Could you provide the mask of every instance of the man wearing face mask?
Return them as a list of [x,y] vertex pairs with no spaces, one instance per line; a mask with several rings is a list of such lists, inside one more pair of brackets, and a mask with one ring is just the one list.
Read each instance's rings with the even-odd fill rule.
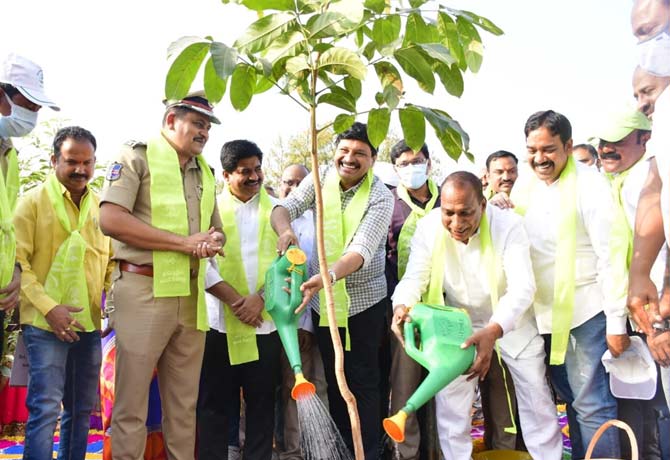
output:
[[[410,242],[415,230],[417,221],[431,210],[440,206],[440,188],[428,177],[431,165],[428,148],[425,144],[416,152],[411,149],[403,139],[392,147],[390,157],[395,170],[400,179],[400,184],[393,190],[394,206],[392,218],[387,240],[386,273],[388,295],[389,299],[405,270],[409,256]],[[422,380],[423,370],[419,364],[408,356],[394,334],[391,334],[391,414],[400,410]],[[405,442],[398,444],[398,458],[402,460],[418,459],[421,437],[419,423],[415,412],[407,418],[405,434]]]
[[[670,132],[666,129],[653,129],[653,135],[647,144],[647,155],[650,159],[649,174],[640,195],[636,217],[632,259],[629,274],[629,291],[627,306],[635,322],[648,336],[647,342],[657,362],[663,366],[661,373],[667,400],[670,405],[670,327],[669,286],[664,285],[660,303],[657,289],[650,277],[651,269],[663,244],[670,236],[670,191],[668,187],[670,168],[668,161],[670,146]],[[633,33],[638,40],[639,67],[654,77],[670,77],[670,0],[636,0],[633,5],[631,20]],[[648,116],[653,112],[654,127],[667,127],[670,122],[670,91],[666,89],[651,92],[645,112]]]
[[0,358],[3,353],[4,318],[6,313],[14,309],[18,303],[20,283],[20,267],[15,260],[15,237],[12,222],[19,186],[19,175],[17,153],[9,138],[25,136],[32,131],[36,123],[38,110],[45,105],[57,111],[59,107],[46,96],[43,89],[43,72],[39,65],[21,56],[9,54],[0,67],[0,140],[0,348]]

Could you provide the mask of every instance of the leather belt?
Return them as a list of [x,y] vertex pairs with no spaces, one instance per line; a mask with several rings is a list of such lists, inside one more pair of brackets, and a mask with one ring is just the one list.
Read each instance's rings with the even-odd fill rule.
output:
[[[149,277],[154,277],[154,272],[152,265],[136,265],[122,259],[119,263],[119,267],[121,271],[133,273]],[[191,279],[196,278],[198,274],[198,271],[194,269],[190,269],[189,274]]]

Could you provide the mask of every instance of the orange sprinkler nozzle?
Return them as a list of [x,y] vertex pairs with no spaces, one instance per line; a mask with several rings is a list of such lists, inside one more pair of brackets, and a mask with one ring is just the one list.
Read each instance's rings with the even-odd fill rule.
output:
[[389,436],[396,442],[401,443],[405,441],[404,433],[405,429],[405,425],[408,414],[404,411],[400,410],[397,414],[391,417],[383,419],[383,425],[384,429]]
[[295,384],[291,392],[291,395],[294,400],[298,400],[300,398],[304,398],[308,396],[316,393],[316,389],[314,385],[306,379],[302,373],[296,373],[295,376]]

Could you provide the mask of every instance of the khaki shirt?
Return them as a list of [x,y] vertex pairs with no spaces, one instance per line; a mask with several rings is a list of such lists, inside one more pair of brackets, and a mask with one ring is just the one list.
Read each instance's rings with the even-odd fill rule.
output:
[[[101,204],[107,202],[122,206],[143,222],[152,225],[151,213],[150,174],[146,153],[146,144],[139,142],[130,142],[123,146],[120,153],[109,168],[101,198]],[[202,193],[202,173],[196,159],[192,157],[185,165],[182,171],[182,182],[189,223],[189,234],[200,233],[200,200]],[[114,256],[115,260],[125,260],[136,265],[149,265],[153,263],[152,251],[131,246],[118,240],[113,240]],[[222,224],[216,202],[210,222],[210,227],[222,228]],[[191,267],[197,269],[199,265],[199,260],[191,256]],[[114,167],[119,171],[112,174]]]

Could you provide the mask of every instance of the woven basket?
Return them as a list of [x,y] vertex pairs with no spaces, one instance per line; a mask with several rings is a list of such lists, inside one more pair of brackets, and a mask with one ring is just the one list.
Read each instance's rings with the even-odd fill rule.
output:
[[587,449],[585,460],[621,460],[619,459],[595,459],[591,457],[593,451],[599,439],[606,430],[612,426],[619,428],[625,431],[629,437],[631,448],[631,460],[638,460],[638,447],[635,435],[629,425],[619,420],[613,419],[604,423],[595,433]]

